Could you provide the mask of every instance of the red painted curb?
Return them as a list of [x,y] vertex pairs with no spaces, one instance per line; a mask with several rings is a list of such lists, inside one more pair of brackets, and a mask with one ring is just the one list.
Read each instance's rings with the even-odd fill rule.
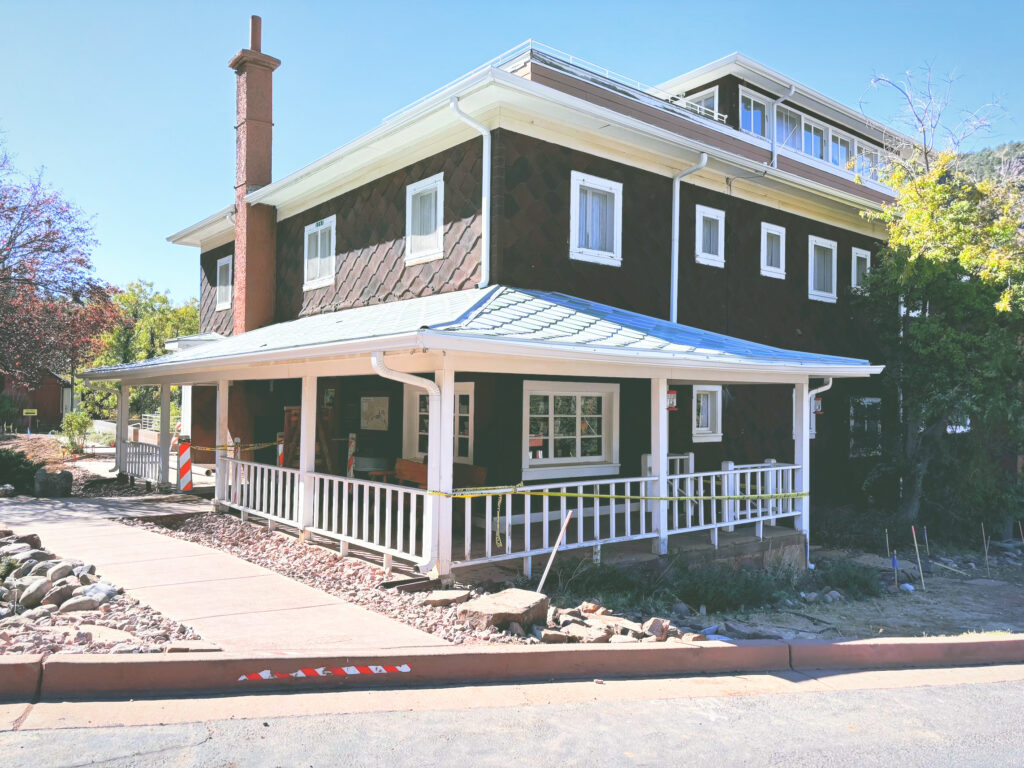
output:
[[0,700],[30,700],[35,697],[40,681],[43,657],[38,655],[15,656],[0,656]]
[[941,667],[1024,662],[1024,637],[1016,636],[984,638],[967,637],[958,638],[889,638],[830,643],[821,643],[813,641],[793,641],[790,645],[792,669],[854,669],[916,667]]
[[199,691],[245,693],[284,688],[299,689],[406,685],[592,678],[781,670],[789,668],[789,648],[784,642],[752,641],[736,645],[714,642],[697,644],[641,645],[622,647],[591,645],[572,647],[491,648],[476,650],[454,647],[302,657],[187,654],[172,656],[53,655],[44,661],[41,697],[47,699],[133,693],[146,694]]

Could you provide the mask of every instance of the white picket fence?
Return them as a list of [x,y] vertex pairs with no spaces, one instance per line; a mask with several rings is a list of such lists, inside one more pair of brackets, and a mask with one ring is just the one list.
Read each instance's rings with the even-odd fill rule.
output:
[[120,462],[120,471],[128,476],[150,482],[160,482],[160,453],[159,446],[152,444],[125,440],[121,442],[122,451]]
[[299,510],[299,470],[225,457],[219,457],[217,468],[218,475],[217,496],[218,500],[242,512],[259,516],[278,523],[300,527],[301,521]]

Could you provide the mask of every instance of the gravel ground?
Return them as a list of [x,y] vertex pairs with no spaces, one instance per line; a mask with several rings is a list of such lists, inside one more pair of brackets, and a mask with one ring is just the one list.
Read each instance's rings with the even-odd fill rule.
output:
[[[454,644],[473,643],[526,643],[526,639],[491,628],[475,631],[457,620],[457,607],[434,607],[420,604],[420,594],[377,588],[385,578],[385,572],[375,565],[351,557],[345,558],[323,547],[305,544],[286,534],[270,531],[264,526],[241,521],[231,515],[211,512],[190,517],[174,529],[141,520],[124,520],[125,524],[142,526],[150,530],[220,550],[414,627],[441,637]],[[472,598],[482,593],[473,589]]]
[[85,497],[123,497],[147,495],[153,491],[146,491],[146,484],[138,481],[133,488],[125,481],[118,481],[114,476],[99,476],[89,469],[78,464],[79,459],[92,459],[92,455],[79,456],[66,454],[58,440],[47,434],[30,435],[18,434],[0,435],[0,448],[23,452],[33,461],[45,463],[45,467],[49,472],[70,471],[73,477],[72,484],[72,496]]

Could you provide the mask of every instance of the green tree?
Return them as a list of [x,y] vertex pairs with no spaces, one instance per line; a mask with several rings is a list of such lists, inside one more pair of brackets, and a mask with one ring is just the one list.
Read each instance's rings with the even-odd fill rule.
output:
[[[168,293],[155,291],[151,282],[139,281],[130,284],[113,299],[120,312],[120,320],[99,338],[99,352],[91,362],[90,367],[117,365],[151,359],[166,354],[165,343],[168,339],[199,333],[198,305],[194,299],[176,307]],[[110,383],[99,383],[88,388],[82,386],[80,394],[83,407],[95,418],[113,419],[116,415],[116,386]],[[159,410],[159,396],[156,387],[135,387],[132,392],[129,410],[133,415]],[[180,407],[180,388],[172,387],[172,411]]]

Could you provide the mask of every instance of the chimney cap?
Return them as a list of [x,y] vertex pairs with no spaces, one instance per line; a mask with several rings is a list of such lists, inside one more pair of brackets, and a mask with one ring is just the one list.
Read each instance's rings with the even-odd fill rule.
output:
[[252,15],[250,21],[250,50],[257,52],[261,52],[261,43],[262,21],[260,16],[256,15]]

